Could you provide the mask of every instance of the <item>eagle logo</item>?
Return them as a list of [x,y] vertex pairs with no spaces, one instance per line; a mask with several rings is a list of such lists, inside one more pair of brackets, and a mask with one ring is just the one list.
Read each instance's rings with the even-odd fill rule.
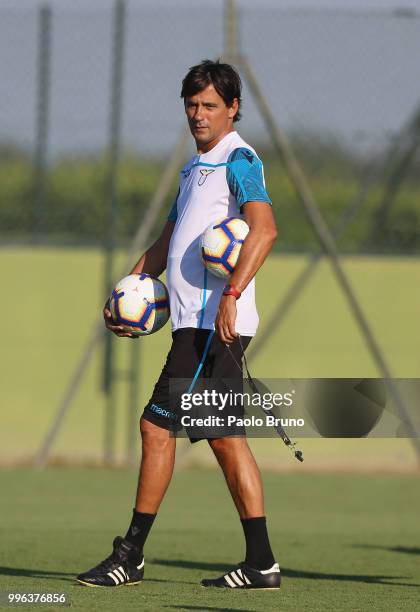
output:
[[215,169],[202,168],[201,170],[200,168],[200,173],[201,175],[198,181],[198,185],[201,186],[205,183],[206,180],[208,175],[209,175],[215,171]]

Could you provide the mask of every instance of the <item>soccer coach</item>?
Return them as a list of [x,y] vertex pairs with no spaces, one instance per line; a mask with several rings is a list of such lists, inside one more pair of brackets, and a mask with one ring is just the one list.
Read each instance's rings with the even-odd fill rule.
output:
[[[277,235],[270,199],[265,188],[262,163],[253,149],[236,132],[233,125],[240,119],[241,83],[239,75],[231,65],[206,60],[190,69],[183,81],[181,93],[190,130],[196,144],[197,154],[182,168],[178,193],[160,237],[141,257],[130,273],[145,273],[158,277],[166,268],[171,313],[173,341],[161,374],[141,418],[142,456],[135,506],[132,519],[125,537],[116,536],[111,555],[92,569],[79,575],[77,579],[83,585],[109,587],[139,583],[144,575],[144,545],[173,474],[177,430],[180,416],[169,401],[170,379],[205,377],[243,378],[239,367],[243,352],[256,332],[258,324],[254,277],[270,251]],[[233,436],[228,434],[207,440],[221,467],[241,521],[245,537],[246,553],[244,562],[218,578],[201,580],[202,586],[239,589],[280,588],[280,569],[273,556],[267,531],[261,477],[245,436]],[[207,272],[200,259],[198,245],[200,236],[211,222],[227,216],[242,216],[250,228],[229,284]],[[131,336],[113,324],[109,309],[105,306],[104,315],[107,328],[119,336]]]

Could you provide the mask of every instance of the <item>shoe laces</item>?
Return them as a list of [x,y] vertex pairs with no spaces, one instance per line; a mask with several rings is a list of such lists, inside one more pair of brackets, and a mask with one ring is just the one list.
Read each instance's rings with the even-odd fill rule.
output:
[[121,560],[118,554],[115,551],[112,553],[104,560],[98,565],[96,569],[98,570],[102,570],[108,569],[111,564],[115,563],[119,563]]

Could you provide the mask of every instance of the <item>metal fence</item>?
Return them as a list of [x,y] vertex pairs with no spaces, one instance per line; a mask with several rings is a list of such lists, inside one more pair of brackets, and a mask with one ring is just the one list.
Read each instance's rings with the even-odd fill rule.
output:
[[[238,126],[241,135],[255,147],[264,161],[266,180],[280,230],[279,250],[313,254],[275,307],[251,349],[250,358],[256,357],[288,314],[320,262],[320,253],[326,253],[378,373],[391,381],[389,391],[398,404],[388,364],[339,261],[338,253],[420,254],[420,178],[417,170],[420,153],[420,83],[416,77],[420,45],[420,14],[407,10],[281,9],[267,2],[254,6],[248,1],[223,0],[202,6],[187,0],[151,3],[122,0],[63,2],[21,4],[0,2],[0,174],[0,239],[6,245],[100,246],[105,251],[105,296],[115,278],[114,254],[118,246],[130,246],[128,258],[131,262],[159,230],[176,193],[178,171],[194,148],[186,130],[179,85],[189,66],[205,58],[223,57],[237,66],[244,82],[243,118]],[[136,462],[136,422],[139,405],[139,364],[145,356],[130,346],[123,374],[109,333],[106,337],[104,360],[96,361],[96,348],[104,337],[102,323],[91,327],[92,320],[83,321],[82,348],[71,339],[72,355],[52,342],[44,364],[63,354],[66,362],[62,372],[54,362],[55,382],[43,407],[46,384],[36,380],[44,425],[42,444],[35,443],[40,464],[46,460],[79,389],[87,377],[89,389],[74,418],[70,448],[93,450],[89,435],[84,443],[79,434],[85,407],[98,402],[90,364],[101,377],[101,398],[104,402],[104,433],[100,443],[102,456],[111,463],[115,457],[116,393],[121,401],[119,381],[128,381],[124,451],[127,461]],[[74,305],[59,300],[55,303],[71,320]],[[97,420],[90,425],[98,439]],[[92,305],[92,319],[100,311]]]
[[[203,6],[188,1],[151,3],[111,0],[103,2],[0,3],[0,78],[2,93],[0,100],[0,223],[2,240],[9,243],[102,244],[111,234],[123,245],[133,235],[160,180],[166,162],[180,136],[184,123],[180,83],[189,66],[206,57],[214,58],[229,53],[243,73],[239,55],[247,59],[277,123],[285,130],[328,223],[332,226],[351,203],[360,209],[340,239],[340,249],[349,252],[384,252],[415,253],[420,251],[419,177],[415,170],[418,160],[420,85],[416,77],[420,47],[420,15],[413,10],[281,9],[269,3],[253,6],[244,0],[237,2],[234,28],[223,0]],[[305,222],[258,107],[246,79],[244,85],[244,117],[237,129],[256,147],[265,163],[268,186],[275,202],[275,210],[287,230],[282,250],[305,251],[316,249],[317,240]],[[176,189],[175,182],[165,201],[165,211]],[[109,197],[115,181],[115,197]]]

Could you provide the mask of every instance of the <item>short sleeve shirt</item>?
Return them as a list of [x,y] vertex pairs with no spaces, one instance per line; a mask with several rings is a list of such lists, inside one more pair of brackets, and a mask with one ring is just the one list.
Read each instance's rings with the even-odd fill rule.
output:
[[[168,217],[175,225],[170,244],[167,265],[167,282],[170,299],[172,330],[188,327],[213,329],[219,303],[226,281],[213,275],[206,270],[200,258],[199,243],[201,235],[211,223],[228,216],[242,217],[243,204],[252,201],[272,203],[265,189],[263,166],[254,149],[245,142],[236,131],[232,131],[207,153],[194,156],[181,170],[178,194]],[[236,331],[245,336],[254,336],[258,326],[258,315],[255,302],[255,279],[248,284],[237,303]]]

